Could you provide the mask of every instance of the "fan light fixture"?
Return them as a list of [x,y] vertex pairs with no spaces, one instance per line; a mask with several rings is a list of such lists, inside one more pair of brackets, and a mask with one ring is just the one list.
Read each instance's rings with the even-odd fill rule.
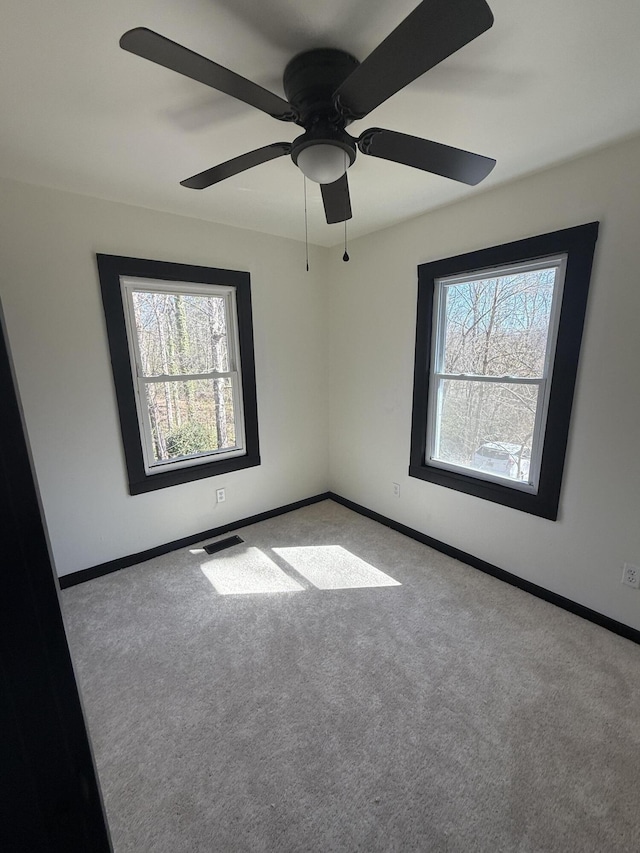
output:
[[125,50],[228,95],[282,122],[293,122],[305,131],[291,142],[278,141],[241,154],[181,181],[182,186],[198,191],[279,157],[290,156],[306,177],[320,185],[327,224],[345,222],[352,217],[347,171],[358,153],[407,166],[473,186],[485,178],[495,166],[495,160],[465,150],[391,130],[373,126],[354,138],[346,131],[347,126],[362,119],[400,90],[490,28],[494,17],[485,0],[422,0],[361,63],[351,54],[336,48],[320,47],[298,53],[286,65],[282,79],[285,99],[236,73],[147,28],[139,26],[123,34],[119,45]]
[[306,177],[319,184],[332,184],[345,174],[350,163],[343,149],[334,145],[323,143],[318,143],[305,148],[298,154],[297,165]]

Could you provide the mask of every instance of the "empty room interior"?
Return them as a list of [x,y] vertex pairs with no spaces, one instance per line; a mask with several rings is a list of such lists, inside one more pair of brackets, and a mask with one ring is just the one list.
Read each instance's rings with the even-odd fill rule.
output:
[[31,0],[3,0],[0,165],[0,293],[3,323],[51,561],[111,844],[116,853],[359,851],[614,853],[639,850],[640,648],[640,289],[637,254],[640,217],[639,3],[466,0],[263,0],[156,0],[44,4]]

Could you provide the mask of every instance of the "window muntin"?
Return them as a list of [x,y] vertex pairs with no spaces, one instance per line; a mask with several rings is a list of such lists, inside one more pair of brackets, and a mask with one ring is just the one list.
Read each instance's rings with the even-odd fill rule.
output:
[[433,327],[426,444],[428,464],[483,479],[505,483],[514,488],[537,493],[544,434],[566,264],[566,254],[530,262],[435,279],[434,288]]
[[156,474],[167,469],[201,464],[207,461],[243,455],[245,451],[240,355],[238,341],[235,287],[163,281],[122,276],[120,279],[138,419],[140,425],[145,474]]

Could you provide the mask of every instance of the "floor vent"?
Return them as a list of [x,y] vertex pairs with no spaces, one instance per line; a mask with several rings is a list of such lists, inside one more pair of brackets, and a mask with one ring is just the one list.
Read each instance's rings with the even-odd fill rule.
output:
[[204,546],[204,551],[208,554],[213,554],[230,547],[244,542],[239,536],[235,535],[230,537],[214,542]]

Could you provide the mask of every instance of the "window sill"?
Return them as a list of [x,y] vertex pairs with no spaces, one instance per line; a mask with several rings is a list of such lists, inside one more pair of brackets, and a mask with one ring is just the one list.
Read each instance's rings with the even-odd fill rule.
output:
[[131,495],[136,495],[205,478],[260,465],[260,455],[248,454],[207,463],[168,470],[152,474],[144,474],[139,478],[129,478],[129,491]]
[[558,495],[540,493],[536,494],[513,487],[433,466],[412,464],[409,468],[409,476],[436,484],[521,511],[555,521],[558,515]]

